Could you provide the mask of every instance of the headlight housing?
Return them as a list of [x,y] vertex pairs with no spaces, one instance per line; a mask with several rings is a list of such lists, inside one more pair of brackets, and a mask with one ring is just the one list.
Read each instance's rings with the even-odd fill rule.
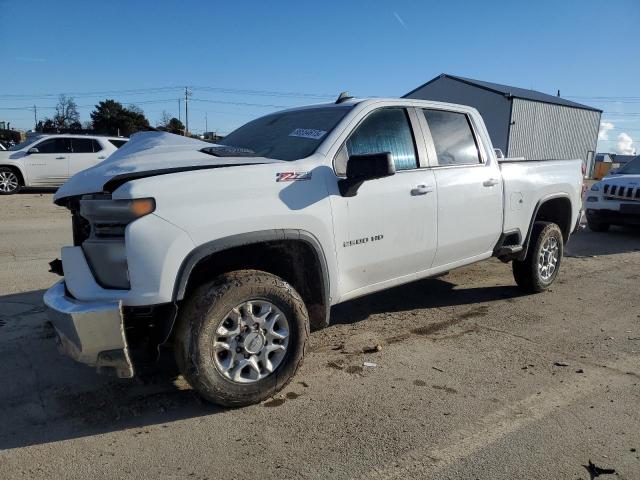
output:
[[125,234],[126,227],[133,221],[151,213],[155,210],[155,200],[151,198],[124,200],[112,200],[108,195],[86,195],[80,201],[80,216],[86,220],[90,227],[90,235],[80,244],[97,283],[104,288],[111,289],[129,289],[130,285],[126,255]]
[[600,189],[600,183],[596,183],[592,185],[590,190],[593,191],[599,191]]

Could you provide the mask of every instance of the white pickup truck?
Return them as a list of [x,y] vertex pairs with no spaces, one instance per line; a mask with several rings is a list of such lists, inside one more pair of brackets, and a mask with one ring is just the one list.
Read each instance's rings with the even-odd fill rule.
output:
[[290,381],[302,361],[311,329],[328,325],[331,305],[493,257],[512,262],[516,283],[528,292],[540,292],[556,280],[564,247],[580,218],[582,179],[580,160],[498,162],[479,112],[461,105],[403,99],[355,99],[342,95],[336,103],[297,108],[264,116],[237,129],[216,145],[159,132],[140,133],[106,161],[71,178],[55,195],[55,202],[71,209],[75,245],[62,248],[62,259],[52,262],[52,269],[65,277],[44,294],[63,353],[99,369],[130,378],[142,363],[155,360],[164,345],[172,347],[179,368],[191,385],[208,401],[234,406],[252,404],[273,395]]

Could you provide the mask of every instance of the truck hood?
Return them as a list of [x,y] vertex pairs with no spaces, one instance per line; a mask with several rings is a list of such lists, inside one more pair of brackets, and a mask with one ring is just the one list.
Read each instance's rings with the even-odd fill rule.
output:
[[129,141],[106,160],[90,168],[73,175],[55,194],[54,199],[56,203],[67,197],[113,190],[126,181],[158,175],[198,169],[229,167],[247,165],[269,163],[278,163],[283,161],[259,157],[218,157],[201,152],[202,148],[214,146],[214,144],[165,132],[141,132],[133,135]]

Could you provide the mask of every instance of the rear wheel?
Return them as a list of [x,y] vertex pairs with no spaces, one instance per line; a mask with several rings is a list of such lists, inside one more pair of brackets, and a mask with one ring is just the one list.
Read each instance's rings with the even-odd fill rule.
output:
[[309,323],[307,311],[299,294],[287,283],[277,276],[264,272],[252,270],[242,270],[222,275],[212,282],[199,287],[186,301],[177,326],[175,340],[175,352],[177,364],[185,378],[200,395],[211,402],[227,406],[243,406],[259,402],[273,395],[289,383],[302,362],[309,335]]
[[543,291],[551,285],[557,277],[563,256],[563,238],[559,226],[550,222],[535,222],[533,228],[526,257],[523,261],[513,260],[513,272],[516,282],[521,289],[530,293],[535,293]]
[[19,192],[22,186],[20,178],[18,174],[12,168],[6,167],[0,167],[0,195],[10,195]]

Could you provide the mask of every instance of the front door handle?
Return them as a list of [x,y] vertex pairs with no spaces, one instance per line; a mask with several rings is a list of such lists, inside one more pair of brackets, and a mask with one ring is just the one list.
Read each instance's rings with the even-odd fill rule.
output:
[[491,187],[496,185],[500,182],[499,181],[498,179],[491,178],[483,182],[483,186],[487,187]]
[[100,160],[106,159],[106,156],[98,156],[97,158]]
[[63,156],[58,156],[60,157],[56,157],[56,159],[64,159],[67,157]]
[[433,189],[432,188],[425,185],[419,185],[411,189],[411,195],[414,196],[420,195],[424,195],[433,191]]

